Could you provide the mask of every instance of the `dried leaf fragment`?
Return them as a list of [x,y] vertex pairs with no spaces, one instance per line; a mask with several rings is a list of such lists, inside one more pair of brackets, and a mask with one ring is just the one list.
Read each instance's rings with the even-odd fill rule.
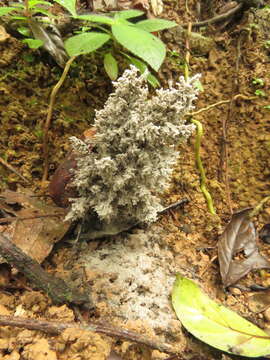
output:
[[[250,208],[248,208],[233,214],[231,220],[222,234],[218,244],[218,255],[222,280],[225,287],[226,287],[235,283],[253,269],[268,268],[270,267],[270,262],[261,255],[259,254],[256,242],[256,231],[254,225],[248,216]],[[245,259],[243,260],[234,260],[234,256],[240,251],[244,251]]]
[[[54,244],[62,238],[69,228],[70,224],[69,222],[65,222],[62,220],[66,214],[62,209],[52,205],[49,205],[32,196],[34,195],[31,191],[24,189],[23,192],[16,192],[8,190],[4,191],[0,196],[1,200],[0,207],[8,213],[13,215],[18,218],[14,224],[9,225],[12,229],[12,242],[22,249],[26,254],[40,263],[48,256]],[[58,216],[50,216],[55,214]]]

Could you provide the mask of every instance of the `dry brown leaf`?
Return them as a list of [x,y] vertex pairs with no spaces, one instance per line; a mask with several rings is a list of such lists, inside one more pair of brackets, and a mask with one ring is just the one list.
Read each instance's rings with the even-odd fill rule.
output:
[[254,294],[248,298],[248,306],[251,311],[256,313],[264,311],[266,308],[270,306],[270,290]]
[[[31,191],[23,189],[18,192],[7,190],[0,194],[1,200],[0,208],[6,210],[4,211],[17,217],[19,219],[7,226],[12,229],[10,238],[15,244],[23,250],[26,254],[40,263],[48,256],[54,244],[63,238],[71,223],[63,221],[65,214],[63,209],[53,205],[49,205],[37,198],[32,196],[34,195]],[[58,216],[43,216],[46,215],[52,215],[54,214],[58,214]],[[19,218],[29,218],[23,220]],[[7,227],[5,224],[5,233]]]
[[[222,280],[225,287],[226,287],[235,283],[253,269],[266,268],[270,268],[270,262],[261,255],[259,254],[256,242],[256,231],[252,222],[248,216],[250,208],[248,208],[233,214],[231,220],[222,234],[218,244],[218,255]],[[245,259],[241,260],[234,260],[234,256],[240,251],[244,251]]]

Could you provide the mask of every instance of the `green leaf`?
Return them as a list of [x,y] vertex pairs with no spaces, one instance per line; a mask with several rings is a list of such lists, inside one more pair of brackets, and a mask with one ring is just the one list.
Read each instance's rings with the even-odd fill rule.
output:
[[204,92],[204,89],[202,84],[200,80],[196,80],[194,84],[195,88],[197,88],[200,92]]
[[129,10],[120,11],[116,13],[116,17],[117,17],[121,18],[126,19],[132,18],[140,16],[144,14],[144,12],[140,10],[136,10],[133,9]]
[[75,17],[77,15],[76,12],[76,0],[53,0],[59,4],[67,10]]
[[146,19],[148,20],[143,20],[139,22],[138,21],[135,25],[141,29],[148,32],[153,32],[171,28],[176,26],[178,25],[176,22],[162,19]]
[[118,64],[116,60],[111,53],[106,53],[104,57],[104,67],[107,73],[111,80],[116,80],[118,76]]
[[111,38],[108,34],[93,32],[89,32],[91,33],[85,33],[74,36],[68,39],[65,43],[65,47],[67,52],[69,56],[77,56],[82,54],[86,54],[94,51],[99,48]]
[[158,38],[151,34],[133,26],[116,24],[112,26],[112,32],[117,41],[127,49],[135,55],[139,57],[149,64],[154,70],[158,71],[161,65],[164,60],[166,54],[166,50],[165,46]]
[[40,0],[29,0],[29,9],[35,8],[34,7],[38,4],[40,4],[48,6],[52,6],[52,4],[46,1]]
[[21,20],[26,21],[27,19],[27,17],[21,16],[12,16],[12,19],[15,20]]
[[114,23],[114,19],[106,16],[100,15],[80,15],[75,17],[77,18],[75,19],[79,19],[93,22],[105,24],[112,25]]
[[17,28],[17,31],[24,36],[28,37],[31,36],[31,33],[28,27],[21,26]]
[[0,7],[0,16],[6,15],[13,11],[19,10],[14,7]]
[[42,41],[38,39],[34,39],[28,38],[29,39],[24,39],[22,42],[27,44],[31,49],[36,49],[42,46],[43,45],[43,41]]
[[217,303],[212,300],[205,294],[204,294],[196,283],[177,274],[172,293],[172,303],[177,316],[185,328],[196,337],[208,344],[223,351],[233,354],[249,357],[258,357],[270,354],[270,339],[269,335],[259,328],[236,313]]
[[[137,68],[140,72],[142,74],[146,71],[148,70],[149,71],[147,66],[145,63],[138,59],[123,53],[123,55],[129,60],[129,64],[130,63],[137,67]],[[154,88],[160,87],[160,84],[158,80],[153,74],[149,72],[149,73],[147,76],[147,80],[150,85]]]

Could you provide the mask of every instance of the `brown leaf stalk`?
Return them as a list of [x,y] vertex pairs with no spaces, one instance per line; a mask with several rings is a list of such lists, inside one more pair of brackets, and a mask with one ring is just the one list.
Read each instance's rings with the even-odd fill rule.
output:
[[62,74],[59,80],[53,89],[50,96],[50,100],[48,110],[46,121],[44,127],[43,143],[44,165],[44,170],[42,180],[43,183],[47,180],[48,176],[49,159],[48,142],[48,133],[50,126],[51,121],[53,112],[53,108],[55,103],[56,96],[61,87],[65,80],[69,70],[72,63],[76,58],[77,57],[73,56],[67,62],[64,69]]

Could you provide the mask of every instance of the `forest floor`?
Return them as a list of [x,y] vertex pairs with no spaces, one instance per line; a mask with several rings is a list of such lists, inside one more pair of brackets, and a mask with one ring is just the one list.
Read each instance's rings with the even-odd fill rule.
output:
[[[210,214],[200,188],[200,177],[195,163],[194,146],[195,136],[179,147],[180,156],[174,171],[170,187],[163,196],[164,206],[184,198],[190,201],[182,208],[173,210],[161,216],[158,222],[148,227],[142,226],[113,237],[88,242],[82,241],[73,246],[70,233],[52,248],[52,239],[46,250],[32,247],[32,252],[47,256],[42,265],[47,272],[63,279],[77,287],[91,287],[95,311],[81,311],[84,321],[98,321],[138,332],[147,337],[155,336],[159,342],[168,344],[183,353],[184,359],[230,359],[235,357],[216,350],[201,342],[182,329],[170,304],[172,285],[177,272],[198,282],[211,297],[264,329],[270,328],[270,310],[258,311],[250,285],[270,287],[270,274],[268,270],[250,272],[234,286],[225,291],[222,284],[217,256],[217,243],[220,235],[235,211],[254,206],[270,194],[270,37],[270,7],[261,9],[249,9],[225,22],[205,26],[195,31],[208,38],[206,42],[191,43],[190,74],[201,74],[203,89],[198,98],[195,111],[224,100],[228,101],[193,116],[204,126],[201,154],[207,177],[207,186],[213,198],[216,215]],[[0,121],[1,127],[0,156],[24,177],[25,181],[5,166],[0,164],[0,189],[20,192],[24,186],[38,195],[47,194],[47,189],[41,186],[43,166],[42,139],[50,92],[63,71],[44,52],[29,50],[13,36],[6,41],[0,43]],[[166,359],[167,354],[113,337],[106,336],[75,329],[68,329],[56,336],[37,331],[10,327],[0,327],[0,358],[7,360],[58,360],[106,360],[112,350],[125,360]],[[74,64],[57,98],[53,113],[53,119],[49,133],[49,176],[50,178],[69,150],[69,137],[80,135],[93,124],[94,110],[102,107],[113,87],[101,65],[101,57],[85,56]],[[31,285],[24,276],[3,262],[0,266],[0,315],[14,315],[28,318],[68,322],[78,320],[78,314],[68,305],[54,305],[49,297]],[[162,16],[181,24],[211,18],[227,2],[223,1],[205,1],[199,13],[196,0],[165,1]],[[163,31],[162,37],[168,48],[168,55],[158,75],[164,88],[183,74],[186,51],[185,40],[176,30]],[[268,201],[253,221],[258,232],[270,220],[270,205]],[[37,224],[27,223],[28,230],[20,230],[21,243],[26,243],[25,231],[35,246],[34,232]],[[269,245],[258,239],[259,250],[266,258],[270,257]],[[3,234],[13,234],[17,225],[3,224],[1,228]],[[40,226],[50,226],[45,217]]]

